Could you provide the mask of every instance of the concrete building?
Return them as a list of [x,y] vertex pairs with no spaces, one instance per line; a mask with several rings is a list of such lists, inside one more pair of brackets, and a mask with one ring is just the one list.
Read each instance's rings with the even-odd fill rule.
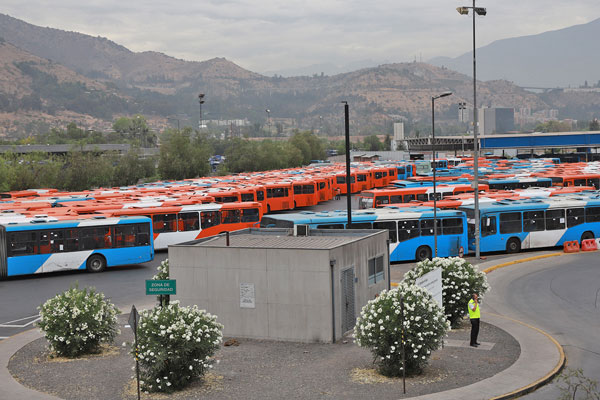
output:
[[515,117],[514,108],[499,108],[484,108],[478,109],[478,124],[479,128],[478,132],[480,135],[484,135],[511,132],[515,130]]
[[389,259],[386,230],[307,230],[306,235],[294,235],[294,229],[248,229],[225,235],[169,246],[170,276],[177,281],[177,298],[184,305],[196,305],[215,315],[224,326],[224,336],[308,342],[333,342],[354,327],[355,320],[362,307],[384,289],[389,288]]

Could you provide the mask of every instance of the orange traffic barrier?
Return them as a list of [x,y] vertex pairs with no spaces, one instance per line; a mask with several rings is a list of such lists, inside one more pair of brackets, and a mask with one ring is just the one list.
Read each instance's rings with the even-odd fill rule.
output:
[[581,242],[581,250],[584,251],[594,251],[598,250],[598,248],[595,239],[586,239]]
[[572,253],[579,252],[580,248],[579,247],[579,242],[577,241],[568,241],[564,242],[564,252],[567,253]]

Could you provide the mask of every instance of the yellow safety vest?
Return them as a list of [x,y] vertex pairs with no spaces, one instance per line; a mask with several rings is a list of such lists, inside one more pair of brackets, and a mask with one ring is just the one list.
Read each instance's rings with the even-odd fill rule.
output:
[[475,304],[473,299],[471,299],[468,304],[468,310],[470,319],[479,318],[480,318],[480,308],[478,303],[475,311],[472,310],[472,305]]

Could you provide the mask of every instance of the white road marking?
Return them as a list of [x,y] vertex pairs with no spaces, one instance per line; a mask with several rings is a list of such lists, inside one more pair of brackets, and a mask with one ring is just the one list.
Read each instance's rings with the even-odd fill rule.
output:
[[[0,328],[23,328],[33,324],[41,319],[39,315],[36,315],[32,316],[18,319],[4,323],[0,324]],[[18,322],[30,319],[32,319],[33,317],[34,319],[24,324],[15,324],[15,322]]]

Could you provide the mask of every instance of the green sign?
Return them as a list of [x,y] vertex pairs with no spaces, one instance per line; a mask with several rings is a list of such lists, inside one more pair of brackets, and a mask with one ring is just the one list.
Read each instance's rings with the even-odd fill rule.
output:
[[176,295],[176,280],[146,280],[146,295]]

